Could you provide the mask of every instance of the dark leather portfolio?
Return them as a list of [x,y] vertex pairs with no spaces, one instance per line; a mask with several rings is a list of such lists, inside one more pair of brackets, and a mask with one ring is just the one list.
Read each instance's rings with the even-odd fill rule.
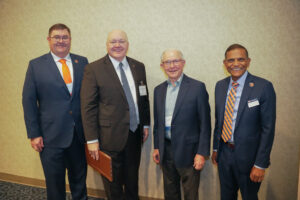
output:
[[112,175],[112,166],[111,157],[105,153],[100,150],[99,151],[99,159],[97,160],[93,159],[89,153],[87,146],[87,144],[85,144],[85,149],[86,157],[88,165],[89,165],[97,171],[102,175],[106,177],[109,181],[111,181],[113,180]]

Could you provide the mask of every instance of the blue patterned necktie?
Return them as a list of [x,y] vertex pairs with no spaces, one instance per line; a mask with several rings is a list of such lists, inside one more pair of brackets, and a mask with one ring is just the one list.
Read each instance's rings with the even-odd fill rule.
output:
[[137,118],[135,106],[134,102],[129,85],[125,73],[123,69],[123,65],[122,62],[120,62],[119,67],[120,69],[121,79],[123,87],[126,97],[129,106],[130,118],[130,130],[134,133],[137,128]]

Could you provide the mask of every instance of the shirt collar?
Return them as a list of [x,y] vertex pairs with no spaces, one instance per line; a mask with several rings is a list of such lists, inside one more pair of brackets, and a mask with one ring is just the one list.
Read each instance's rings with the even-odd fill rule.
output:
[[[239,85],[239,86],[243,87],[247,76],[248,75],[248,71],[244,71],[246,72],[236,81]],[[230,86],[231,86],[233,81],[231,76],[230,81]]]
[[60,59],[65,59],[67,61],[71,62],[71,58],[69,52],[66,57],[62,58],[61,58],[57,56],[51,51],[51,54],[55,62],[59,62]]
[[[178,80],[175,81],[175,87],[179,86],[181,84],[183,77],[183,72],[180,77],[179,76]],[[168,85],[169,85],[173,86],[169,78],[167,81]]]
[[[115,59],[109,55],[109,59],[110,59],[116,71],[118,70],[119,64],[121,62]],[[124,67],[127,67],[128,66],[128,62],[127,61],[126,56],[125,56],[122,61],[121,61]]]

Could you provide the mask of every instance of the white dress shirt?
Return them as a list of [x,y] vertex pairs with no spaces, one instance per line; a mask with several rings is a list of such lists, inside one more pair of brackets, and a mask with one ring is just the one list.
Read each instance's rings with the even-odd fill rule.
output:
[[73,79],[74,81],[73,76],[74,78],[73,73],[73,68],[72,61],[69,53],[66,57],[62,58],[61,58],[57,56],[52,52],[51,53],[51,54],[60,73],[63,79],[62,65],[63,64],[59,62],[59,60],[64,59],[66,60],[66,63],[69,69],[71,75],[72,83],[66,84],[67,87],[70,93],[72,93],[73,85]]

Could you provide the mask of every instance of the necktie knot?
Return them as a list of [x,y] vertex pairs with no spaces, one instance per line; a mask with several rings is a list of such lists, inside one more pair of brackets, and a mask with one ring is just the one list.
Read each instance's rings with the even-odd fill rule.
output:
[[62,64],[66,64],[66,60],[65,59],[61,59],[58,61]]
[[123,63],[121,62],[120,61],[119,66],[120,69],[123,68]]
[[237,88],[239,85],[240,84],[236,82],[232,82],[232,87],[234,87],[234,89],[238,89]]

